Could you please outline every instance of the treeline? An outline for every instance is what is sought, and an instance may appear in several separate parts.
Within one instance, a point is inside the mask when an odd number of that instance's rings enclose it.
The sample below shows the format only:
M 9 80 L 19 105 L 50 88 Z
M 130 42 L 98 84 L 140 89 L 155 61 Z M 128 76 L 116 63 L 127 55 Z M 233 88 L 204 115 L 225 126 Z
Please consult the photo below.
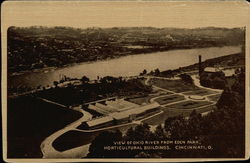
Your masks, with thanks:
M 128 28 L 92 28 L 84 29 L 65 27 L 55 27 L 51 28 L 47 27 L 9 27 L 7 35 L 8 53 L 8 72 L 17 72 L 27 70 L 38 69 L 46 67 L 59 67 L 67 64 L 99 60 L 113 58 L 126 55 L 145 53 L 175 49 L 207 47 L 217 46 L 234 45 L 242 44 L 244 40 L 245 29 L 241 28 L 235 28 L 231 29 L 223 28 L 207 28 L 187 29 L 165 28 L 140 27 Z M 141 46 L 141 48 L 136 48 L 132 46 Z
M 114 132 L 107 131 L 102 133 L 93 140 L 89 150 L 87 157 L 102 158 L 132 158 L 136 157 L 143 158 L 203 158 L 207 157 L 210 158 L 243 158 L 245 153 L 245 72 L 236 77 L 237 79 L 235 83 L 230 88 L 226 88 L 217 104 L 217 108 L 212 112 L 208 113 L 206 116 L 202 116 L 193 111 L 188 119 L 180 115 L 176 117 L 171 117 L 165 120 L 164 128 L 160 124 L 155 131 L 150 131 L 150 126 L 146 124 L 139 125 L 134 128 L 130 128 L 124 135 L 118 130 Z M 180 140 L 184 141 L 191 140 L 200 141 L 199 145 L 210 146 L 211 150 L 176 150 L 172 145 L 170 150 L 127 150 L 122 151 L 116 150 L 104 150 L 104 146 L 110 146 L 114 145 L 114 141 L 128 141 L 142 141 L 151 140 L 156 141 L 165 140 Z
M 105 98 L 117 96 L 127 96 L 131 95 L 142 94 L 142 95 L 150 93 L 153 89 L 149 86 L 144 85 L 142 81 L 139 79 L 132 79 L 126 80 L 120 77 L 116 78 L 116 77 L 107 76 L 102 78 L 101 78 L 99 82 L 92 83 L 88 82 L 88 78 L 84 77 L 82 78 L 82 82 L 84 82 L 80 85 L 74 85 L 69 83 L 66 87 L 58 87 L 56 82 L 53 84 L 56 84 L 56 87 L 40 91 L 33 94 L 33 95 L 45 98 L 68 106 L 86 103 L 87 102 L 98 100 Z

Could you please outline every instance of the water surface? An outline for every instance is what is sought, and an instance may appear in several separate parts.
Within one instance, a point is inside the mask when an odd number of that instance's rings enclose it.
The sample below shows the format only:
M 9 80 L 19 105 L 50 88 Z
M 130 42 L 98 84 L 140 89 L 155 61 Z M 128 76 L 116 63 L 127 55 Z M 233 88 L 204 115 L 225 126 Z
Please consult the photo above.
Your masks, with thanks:
M 60 75 L 65 75 L 69 77 L 73 77 L 80 78 L 85 75 L 92 79 L 96 79 L 98 75 L 101 77 L 109 75 L 112 76 L 130 76 L 137 75 L 145 69 L 149 71 L 159 68 L 161 72 L 162 70 L 175 69 L 181 67 L 190 65 L 198 62 L 198 55 L 202 55 L 202 60 L 218 57 L 240 52 L 241 50 L 241 46 L 227 46 L 223 47 L 215 47 L 207 48 L 191 49 L 173 50 L 169 51 L 135 55 L 125 56 L 117 59 L 113 59 L 93 62 L 89 63 L 81 63 L 79 64 L 56 69 L 51 71 L 37 72 L 31 72 L 20 75 L 14 76 L 9 77 L 8 81 L 8 85 L 15 86 L 23 86 L 36 87 L 39 85 L 45 86 L 53 84 L 53 81 L 57 81 L 60 79 Z

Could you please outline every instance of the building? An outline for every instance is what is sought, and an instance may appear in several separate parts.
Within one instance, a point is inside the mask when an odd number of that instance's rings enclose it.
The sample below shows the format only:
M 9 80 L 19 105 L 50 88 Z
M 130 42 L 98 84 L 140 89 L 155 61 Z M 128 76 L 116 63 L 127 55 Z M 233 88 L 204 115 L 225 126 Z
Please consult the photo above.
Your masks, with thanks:
M 206 87 L 220 89 L 224 89 L 226 81 L 225 78 L 225 74 L 220 68 L 216 67 L 203 67 L 201 61 L 201 57 L 199 54 L 199 71 L 200 83 L 201 85 Z
M 127 123 L 147 115 L 147 114 L 158 111 L 160 106 L 157 102 L 142 106 L 137 106 L 126 110 L 122 110 L 122 111 L 118 109 L 116 112 L 111 112 L 107 114 L 106 112 L 103 112 L 104 115 L 91 120 L 86 122 L 85 126 L 88 128 L 94 129 L 117 124 Z M 90 105 L 90 109 L 94 109 L 96 111 L 100 111 L 98 107 L 94 105 Z M 102 107 L 104 106 L 100 105 L 98 105 Z
M 90 128 L 96 128 L 103 127 L 108 125 L 112 125 L 113 123 L 113 117 L 109 116 L 105 116 L 103 117 L 99 117 L 86 122 L 87 127 Z
M 139 105 L 126 101 L 123 99 L 116 99 L 114 100 L 109 100 L 105 101 L 105 105 L 103 102 L 103 104 L 99 102 L 98 102 L 94 104 L 89 104 L 87 109 L 98 113 L 102 115 L 107 115 L 114 112 L 119 112 L 131 109 L 135 107 L 138 107 Z

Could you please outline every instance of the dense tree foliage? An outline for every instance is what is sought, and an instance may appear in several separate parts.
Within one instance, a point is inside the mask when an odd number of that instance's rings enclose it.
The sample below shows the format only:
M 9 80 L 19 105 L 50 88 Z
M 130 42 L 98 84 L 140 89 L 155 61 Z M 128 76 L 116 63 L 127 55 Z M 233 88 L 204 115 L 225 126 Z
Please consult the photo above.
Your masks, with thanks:
M 145 94 L 146 95 L 152 91 L 151 87 L 144 85 L 140 79 L 132 79 L 126 80 L 120 77 L 114 77 L 108 76 L 101 78 L 99 82 L 94 83 L 90 83 L 88 78 L 84 76 L 81 80 L 83 84 L 79 85 L 74 85 L 69 83 L 66 87 L 57 87 L 58 83 L 59 82 L 54 82 L 54 83 L 56 87 L 40 91 L 32 94 L 35 96 L 42 97 L 68 106 L 80 104 L 87 102 L 98 100 L 105 98 L 117 96 L 124 96 L 140 94 Z
M 187 84 L 192 84 L 190 85 L 194 84 L 194 82 L 190 75 L 183 73 L 184 74 L 180 74 L 179 76 L 181 79 L 183 81 Z

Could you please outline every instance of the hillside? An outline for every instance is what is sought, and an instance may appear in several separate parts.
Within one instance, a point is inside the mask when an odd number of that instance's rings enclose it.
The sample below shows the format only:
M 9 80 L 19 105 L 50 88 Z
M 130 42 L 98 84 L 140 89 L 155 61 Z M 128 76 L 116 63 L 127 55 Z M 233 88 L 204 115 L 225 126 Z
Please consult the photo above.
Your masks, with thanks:
M 103 28 L 91 28 L 83 29 L 67 27 L 10 27 L 8 30 L 8 71 L 12 73 L 27 70 L 38 69 L 48 67 L 60 67 L 68 64 L 106 59 L 135 54 L 146 53 L 176 49 L 211 47 L 217 46 L 236 45 L 242 44 L 244 42 L 245 30 L 242 28 L 234 28 L 230 29 L 226 28 L 217 28 L 213 27 L 190 29 L 164 28 L 143 27 Z

